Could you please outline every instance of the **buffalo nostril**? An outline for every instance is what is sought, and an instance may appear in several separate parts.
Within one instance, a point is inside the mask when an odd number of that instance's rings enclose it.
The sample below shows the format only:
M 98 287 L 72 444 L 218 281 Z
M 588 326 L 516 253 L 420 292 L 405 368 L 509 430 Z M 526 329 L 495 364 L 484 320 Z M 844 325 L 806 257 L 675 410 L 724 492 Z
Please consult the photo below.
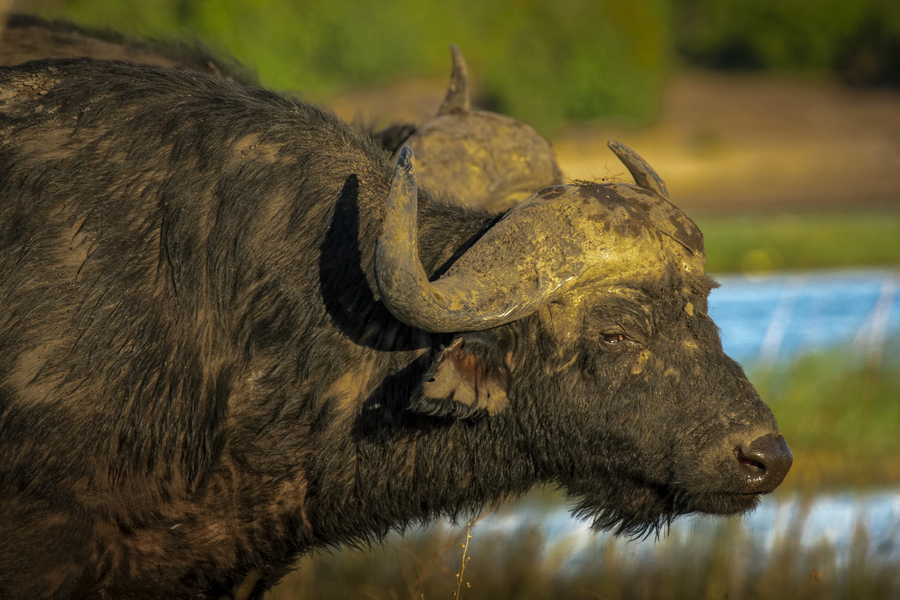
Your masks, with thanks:
M 784 438 L 778 434 L 766 434 L 755 439 L 748 444 L 738 447 L 734 450 L 740 470 L 746 477 L 746 492 L 751 493 L 767 493 L 773 491 L 783 480 L 792 465 L 792 454 Z

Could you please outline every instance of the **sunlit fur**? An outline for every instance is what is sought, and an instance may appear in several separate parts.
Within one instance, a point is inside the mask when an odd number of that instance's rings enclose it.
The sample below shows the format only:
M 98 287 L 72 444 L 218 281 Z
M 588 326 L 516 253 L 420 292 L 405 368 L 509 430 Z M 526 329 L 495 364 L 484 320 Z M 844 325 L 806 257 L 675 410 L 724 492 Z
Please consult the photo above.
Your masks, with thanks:
M 463 515 L 544 484 L 562 486 L 595 525 L 637 535 L 693 510 L 727 514 L 752 508 L 733 465 L 725 464 L 730 437 L 775 429 L 775 422 L 737 366 L 722 353 L 715 326 L 703 313 L 711 281 L 679 272 L 674 261 L 643 279 L 584 291 L 584 301 L 570 308 L 564 299 L 527 318 L 484 332 L 462 334 L 479 374 L 507 387 L 509 404 L 496 415 L 448 410 L 453 398 L 427 398 L 422 387 L 441 351 L 459 335 L 426 333 L 397 322 L 378 300 L 371 264 L 392 173 L 387 154 L 370 138 L 325 111 L 273 93 L 202 75 L 88 60 L 39 62 L 0 71 L 0 490 L 0 598 L 219 598 L 256 572 L 255 597 L 279 580 L 298 557 L 319 547 L 370 544 L 389 532 L 447 515 Z M 421 255 L 427 270 L 440 274 L 500 217 L 419 193 Z M 643 340 L 635 346 L 605 347 L 603 334 L 616 326 Z

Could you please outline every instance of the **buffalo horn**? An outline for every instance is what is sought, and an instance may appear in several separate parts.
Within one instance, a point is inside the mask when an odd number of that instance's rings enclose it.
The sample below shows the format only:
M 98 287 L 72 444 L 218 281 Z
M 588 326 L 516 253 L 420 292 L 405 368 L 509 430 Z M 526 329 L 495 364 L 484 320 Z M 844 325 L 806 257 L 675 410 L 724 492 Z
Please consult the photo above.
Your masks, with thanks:
M 654 192 L 666 200 L 670 200 L 666 185 L 658 175 L 642 157 L 626 146 L 614 140 L 608 140 L 608 146 L 616 155 L 629 171 L 634 179 L 635 183 L 640 187 L 650 190 Z
M 439 110 L 437 116 L 445 115 L 460 112 L 468 112 L 470 108 L 470 102 L 468 86 L 468 78 L 467 65 L 463 56 L 457 45 L 451 44 L 451 51 L 453 64 L 450 81 L 448 85 L 447 93 Z
M 376 244 L 375 275 L 382 300 L 395 317 L 406 323 L 430 332 L 473 331 L 486 329 L 516 320 L 537 310 L 545 299 L 536 286 L 515 282 L 511 290 L 500 273 L 495 274 L 491 264 L 483 264 L 479 273 L 465 276 L 452 276 L 453 269 L 446 277 L 430 283 L 418 256 L 417 209 L 417 189 L 411 148 L 405 146 L 400 153 L 389 193 L 381 237 Z

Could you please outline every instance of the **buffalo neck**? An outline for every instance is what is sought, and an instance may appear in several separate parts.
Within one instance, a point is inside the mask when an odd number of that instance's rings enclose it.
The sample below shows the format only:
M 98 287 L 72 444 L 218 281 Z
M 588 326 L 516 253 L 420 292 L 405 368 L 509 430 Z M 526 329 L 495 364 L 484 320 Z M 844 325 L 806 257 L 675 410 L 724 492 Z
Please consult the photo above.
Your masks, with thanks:
M 508 414 L 461 420 L 415 415 L 405 408 L 401 396 L 394 399 L 372 397 L 364 406 L 352 426 L 349 441 L 352 446 L 313 477 L 312 513 L 331 516 L 317 523 L 311 538 L 334 540 L 336 535 L 351 543 L 382 537 L 390 531 L 430 522 L 441 517 L 464 519 L 508 497 L 523 494 L 540 481 L 517 420 Z M 338 461 L 343 468 L 335 472 Z

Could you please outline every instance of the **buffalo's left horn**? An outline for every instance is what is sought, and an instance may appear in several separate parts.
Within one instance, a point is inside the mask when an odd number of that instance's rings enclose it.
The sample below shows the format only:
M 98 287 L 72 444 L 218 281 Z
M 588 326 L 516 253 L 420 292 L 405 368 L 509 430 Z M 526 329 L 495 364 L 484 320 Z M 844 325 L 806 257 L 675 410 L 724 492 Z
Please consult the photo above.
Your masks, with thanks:
M 382 233 L 376 245 L 375 276 L 382 300 L 395 317 L 408 324 L 430 332 L 472 331 L 485 329 L 513 321 L 539 309 L 543 299 L 532 294 L 522 303 L 527 294 L 514 295 L 499 281 L 492 278 L 477 278 L 446 277 L 430 283 L 418 256 L 417 193 L 412 150 L 405 146 L 400 152 L 388 199 Z M 490 279 L 494 285 L 487 285 L 486 279 Z M 477 284 L 479 279 L 485 282 L 481 285 Z

